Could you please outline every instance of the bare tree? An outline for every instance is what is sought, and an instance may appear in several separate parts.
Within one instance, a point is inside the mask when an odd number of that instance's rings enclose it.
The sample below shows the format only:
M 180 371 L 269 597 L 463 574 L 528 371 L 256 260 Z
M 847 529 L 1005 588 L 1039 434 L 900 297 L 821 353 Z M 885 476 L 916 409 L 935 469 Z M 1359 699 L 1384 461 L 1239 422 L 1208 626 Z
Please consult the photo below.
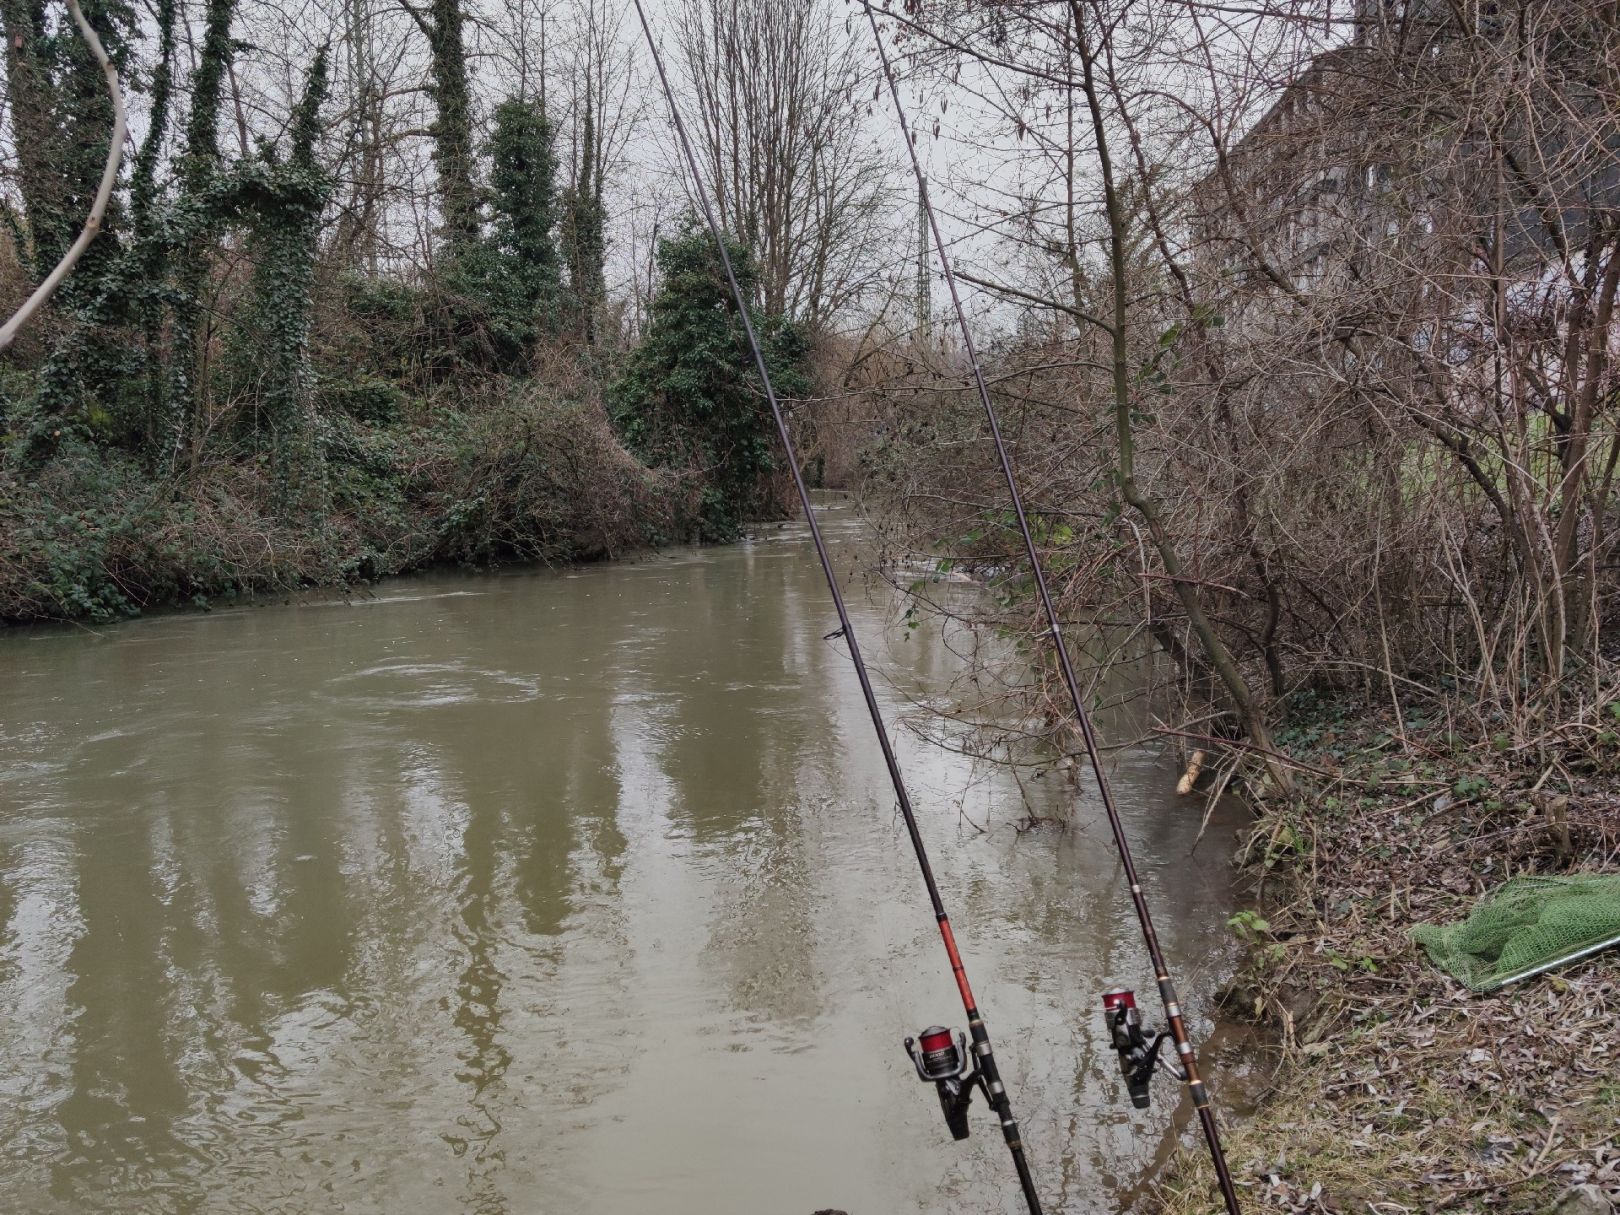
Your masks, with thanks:
M 1396 702 L 1466 669 L 1480 709 L 1531 737 L 1601 701 L 1610 669 L 1599 639 L 1617 601 L 1614 525 L 1617 246 L 1620 187 L 1612 14 L 1598 5 L 1577 10 L 1300 5 L 1252 13 L 1194 0 L 1079 0 L 1053 4 L 938 5 L 890 16 L 918 88 L 949 97 L 956 139 L 978 171 L 949 178 L 971 250 L 995 265 L 967 274 L 1013 313 L 1040 314 L 998 346 L 996 376 L 1020 431 L 1034 499 L 1049 504 L 1054 563 L 1076 570 L 1064 589 L 1072 613 L 1149 632 L 1204 689 L 1219 692 L 1263 755 L 1269 703 L 1297 689 L 1359 684 Z M 960 432 L 906 413 L 940 467 L 902 471 L 900 490 L 934 506 L 917 514 L 924 532 L 980 536 L 987 497 Z
M 722 222 L 753 250 L 760 269 L 762 303 L 768 313 L 788 315 L 818 326 L 867 297 L 890 271 L 894 237 L 892 158 L 883 152 L 868 129 L 862 90 L 863 62 L 851 36 L 823 0 L 682 0 L 676 32 L 696 109 L 693 126 L 698 151 L 719 195 Z

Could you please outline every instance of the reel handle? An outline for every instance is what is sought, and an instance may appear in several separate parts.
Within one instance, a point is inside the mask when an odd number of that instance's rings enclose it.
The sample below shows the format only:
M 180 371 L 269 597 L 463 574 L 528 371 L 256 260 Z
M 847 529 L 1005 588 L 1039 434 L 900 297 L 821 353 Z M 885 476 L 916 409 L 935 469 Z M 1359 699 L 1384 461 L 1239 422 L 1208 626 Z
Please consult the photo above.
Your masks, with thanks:
M 1104 1014 L 1111 1044 L 1117 1053 L 1128 1094 L 1134 1107 L 1141 1109 L 1150 1108 L 1150 1082 L 1155 1071 L 1161 1066 L 1182 1082 L 1188 1078 L 1185 1071 L 1174 1059 L 1160 1058 L 1160 1050 L 1173 1036 L 1167 1031 L 1157 1031 L 1150 1043 L 1143 1028 L 1132 993 L 1124 989 L 1117 989 L 1104 995 Z

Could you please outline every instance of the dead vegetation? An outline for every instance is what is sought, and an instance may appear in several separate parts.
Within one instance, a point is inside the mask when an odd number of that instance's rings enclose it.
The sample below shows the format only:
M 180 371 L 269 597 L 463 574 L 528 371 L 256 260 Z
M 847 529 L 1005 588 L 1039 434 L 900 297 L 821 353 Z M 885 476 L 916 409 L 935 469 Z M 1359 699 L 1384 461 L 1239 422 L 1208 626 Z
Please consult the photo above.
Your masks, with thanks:
M 1090 696 L 1106 701 L 1110 669 L 1155 651 L 1180 673 L 1152 732 L 1209 756 L 1206 787 L 1242 786 L 1257 809 L 1243 857 L 1257 876 L 1257 908 L 1232 918 L 1254 949 L 1231 1003 L 1277 1027 L 1282 1058 L 1272 1099 L 1230 1138 L 1251 1206 L 1298 1211 L 1546 1211 L 1575 1182 L 1617 1190 L 1612 1016 L 1620 994 L 1614 955 L 1489 996 L 1471 995 L 1429 964 L 1407 935 L 1415 921 L 1459 918 L 1480 894 L 1519 874 L 1614 868 L 1620 857 L 1620 670 L 1612 636 L 1620 594 L 1614 502 L 1620 467 L 1620 133 L 1620 24 L 1610 3 L 1284 5 L 1252 9 L 1188 0 L 1012 1 L 994 5 L 916 4 L 893 21 L 917 90 L 996 170 L 955 186 L 966 271 L 1008 319 L 999 342 L 981 343 L 1060 610 L 1076 635 L 1106 638 L 1091 653 Z M 935 338 L 871 388 L 887 419 L 866 471 L 896 559 L 974 573 L 992 588 L 971 623 L 1018 644 L 1017 695 L 1060 757 L 1074 746 L 1000 482 L 952 344 Z M 1164 1210 L 1214 1211 L 1207 1167 L 1192 1151 L 1158 1186 Z
M 1404 720 L 1360 702 L 1319 705 L 1299 714 L 1286 739 L 1314 771 L 1310 795 L 1293 805 L 1272 804 L 1249 832 L 1241 854 L 1257 880 L 1257 910 L 1233 916 L 1232 926 L 1250 942 L 1249 964 L 1224 994 L 1231 1015 L 1260 1018 L 1275 1031 L 1278 1059 L 1273 1084 L 1253 1118 L 1228 1128 L 1229 1152 L 1251 1207 L 1292 1212 L 1547 1212 L 1579 1184 L 1620 1198 L 1620 1035 L 1620 959 L 1612 953 L 1487 994 L 1471 993 L 1430 964 L 1408 935 L 1413 922 L 1460 919 L 1480 895 L 1516 874 L 1611 868 L 1620 860 L 1619 757 L 1612 700 L 1583 725 L 1605 741 L 1570 778 L 1570 793 L 1544 794 L 1546 768 L 1529 755 L 1415 715 Z M 1153 1187 L 1159 1210 L 1187 1214 L 1212 1210 L 1206 1164 L 1189 1149 Z

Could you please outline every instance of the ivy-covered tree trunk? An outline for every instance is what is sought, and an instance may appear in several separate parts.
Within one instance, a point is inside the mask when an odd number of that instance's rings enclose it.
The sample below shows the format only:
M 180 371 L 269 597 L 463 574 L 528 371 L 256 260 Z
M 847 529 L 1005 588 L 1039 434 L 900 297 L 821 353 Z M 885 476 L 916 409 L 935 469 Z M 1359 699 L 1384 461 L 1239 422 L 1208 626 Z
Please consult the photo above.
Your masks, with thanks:
M 435 289 L 434 325 L 439 331 L 431 361 L 438 375 L 453 374 L 469 362 L 484 368 L 499 359 L 499 335 L 490 333 L 485 306 L 489 290 L 488 252 L 481 239 L 479 197 L 474 178 L 475 154 L 472 131 L 472 104 L 464 45 L 461 0 L 432 0 L 426 13 L 406 0 L 401 0 L 427 41 L 430 53 L 428 93 L 436 110 L 430 127 L 437 178 L 441 241 L 432 278 Z
M 0 0 L 0 25 L 5 33 L 8 97 L 16 157 L 16 177 L 26 228 L 25 254 L 37 279 L 50 272 L 77 236 L 91 208 L 105 162 L 113 117 L 105 76 L 64 15 L 65 28 L 48 34 L 44 6 L 36 0 Z M 123 70 L 127 61 L 127 34 L 134 18 L 127 6 L 114 0 L 82 0 L 81 7 L 116 66 Z M 101 236 L 89 249 L 58 295 L 58 307 L 88 295 L 98 271 L 115 253 L 116 197 L 103 221 Z
M 597 342 L 597 315 L 605 293 L 605 215 L 592 94 L 587 84 L 575 184 L 568 198 L 566 247 L 571 293 L 582 333 L 588 345 Z
M 140 334 L 143 363 L 134 394 L 138 416 L 137 425 L 150 449 L 158 420 L 165 414 L 166 361 L 163 357 L 163 325 L 165 312 L 162 289 L 169 267 L 169 242 L 163 230 L 157 173 L 171 118 L 178 0 L 159 0 L 156 12 L 159 28 L 159 57 L 151 80 L 149 126 L 136 156 L 131 175 L 130 206 L 132 241 L 128 256 L 134 263 L 127 289 L 133 294 L 129 304 L 131 322 Z
M 557 253 L 553 235 L 555 220 L 555 162 L 550 124 L 539 102 L 512 98 L 496 107 L 491 180 L 495 214 L 495 247 L 504 264 L 498 271 L 505 299 L 493 302 L 511 311 L 510 323 L 530 339 L 543 328 L 549 328 L 560 280 Z
M 8 98 L 17 159 L 16 178 L 26 226 L 26 249 L 36 280 L 48 272 L 72 240 L 63 214 L 59 170 L 62 143 L 55 120 L 56 88 L 48 63 L 43 6 L 36 0 L 0 0 L 0 22 L 5 36 Z
M 254 418 L 260 441 L 268 444 L 280 499 L 286 504 L 316 480 L 309 337 L 319 221 L 333 184 L 315 156 L 321 128 L 318 114 L 328 89 L 328 52 L 323 46 L 311 66 L 300 101 L 294 111 L 288 160 L 279 165 L 271 157 L 241 168 L 236 186 L 244 205 L 251 208 L 254 224 L 249 247 L 255 266 L 246 321 L 240 331 L 246 340 L 245 364 L 259 401 Z
M 137 240 L 153 234 L 157 197 L 156 173 L 170 118 L 173 84 L 173 68 L 177 15 L 177 0 L 159 0 L 156 11 L 159 28 L 159 56 L 151 77 L 149 122 L 146 134 L 136 155 L 131 175 L 130 196 L 131 224 Z
M 63 212 L 57 220 L 64 227 L 62 251 L 75 239 L 93 205 L 107 157 L 115 117 L 104 73 L 76 30 L 59 38 L 61 156 Z M 58 293 L 58 306 L 71 308 L 97 296 L 102 275 L 116 259 L 120 245 L 120 206 L 117 193 L 111 198 L 100 231 Z M 81 0 L 81 8 L 120 75 L 128 75 L 128 33 L 134 22 L 133 11 L 120 0 Z
M 411 11 L 429 40 L 431 55 L 429 91 L 437 111 L 432 127 L 435 163 L 438 173 L 444 235 L 449 243 L 452 257 L 476 243 L 479 235 L 478 198 L 474 180 L 474 156 L 471 105 L 460 0 L 432 0 L 430 21 Z
M 176 258 L 172 332 L 175 345 L 171 358 L 168 388 L 160 403 L 160 415 L 152 420 L 152 439 L 164 458 L 175 463 L 189 450 L 206 403 L 206 356 L 209 328 L 201 296 L 209 275 L 218 229 L 212 221 L 209 196 L 216 187 L 220 164 L 217 129 L 225 77 L 235 48 L 230 29 L 238 0 L 207 0 L 204 38 L 198 64 L 192 75 L 192 106 L 187 120 L 185 145 L 177 167 L 180 189 L 175 218 L 189 234 Z
M 29 103 L 13 108 L 20 178 L 33 261 L 39 277 L 49 272 L 73 242 L 93 207 L 115 119 L 102 68 L 67 20 L 51 37 L 39 33 L 43 10 L 15 6 L 18 0 L 0 0 L 6 23 L 20 32 L 8 42 L 8 68 L 14 87 L 20 86 Z M 124 318 L 122 217 L 117 194 L 111 196 L 100 231 L 51 300 L 61 329 L 37 380 L 23 442 L 10 449 L 12 458 L 30 466 L 49 455 L 68 434 L 90 434 L 99 438 L 115 432 L 118 422 L 115 398 L 136 356 L 116 324 Z M 81 0 L 81 9 L 116 67 L 127 73 L 133 12 L 118 0 Z M 32 38 L 20 35 L 27 27 L 36 31 Z

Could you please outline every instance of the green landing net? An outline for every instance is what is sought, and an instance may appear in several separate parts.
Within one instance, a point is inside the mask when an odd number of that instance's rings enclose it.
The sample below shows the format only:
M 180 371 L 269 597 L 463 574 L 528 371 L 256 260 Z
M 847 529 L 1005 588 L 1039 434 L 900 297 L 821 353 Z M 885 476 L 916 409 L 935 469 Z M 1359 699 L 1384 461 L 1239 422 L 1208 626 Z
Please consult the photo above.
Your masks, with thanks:
M 1474 991 L 1487 991 L 1620 944 L 1620 875 L 1578 875 L 1563 877 L 1523 877 L 1510 880 L 1480 902 L 1466 919 L 1452 925 L 1420 924 L 1412 929 L 1412 938 L 1425 948 L 1433 962 Z

